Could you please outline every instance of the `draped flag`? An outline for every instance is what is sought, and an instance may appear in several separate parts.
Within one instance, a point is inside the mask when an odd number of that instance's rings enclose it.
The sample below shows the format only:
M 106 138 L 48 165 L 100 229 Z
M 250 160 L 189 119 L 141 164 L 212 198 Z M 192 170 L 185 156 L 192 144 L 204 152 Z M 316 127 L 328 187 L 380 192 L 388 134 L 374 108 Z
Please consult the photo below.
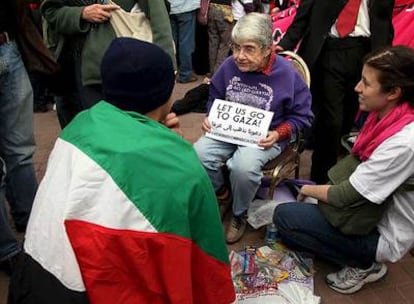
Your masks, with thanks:
M 131 112 L 124 112 L 103 101 L 89 110 L 81 113 L 63 132 L 57 141 L 49 159 L 47 170 L 36 197 L 27 231 L 25 245 L 25 266 L 18 269 L 11 283 L 11 294 L 15 299 L 28 293 L 26 304 L 33 294 L 33 303 L 89 303 L 106 304 L 123 303 L 231 303 L 235 298 L 226 248 L 214 190 L 191 145 L 169 129 L 145 116 Z

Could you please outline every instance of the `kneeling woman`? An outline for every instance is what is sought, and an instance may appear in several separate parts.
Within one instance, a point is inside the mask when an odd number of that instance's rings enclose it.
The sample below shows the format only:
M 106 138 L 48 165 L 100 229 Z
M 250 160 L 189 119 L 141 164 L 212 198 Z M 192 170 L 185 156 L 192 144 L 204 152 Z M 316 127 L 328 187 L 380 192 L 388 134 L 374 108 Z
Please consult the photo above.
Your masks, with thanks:
M 365 60 L 362 72 L 362 78 L 355 89 L 359 96 L 360 109 L 370 113 L 353 147 L 352 154 L 361 161 L 347 179 L 336 185 L 303 186 L 299 195 L 299 200 L 306 196 L 314 197 L 320 201 L 317 205 L 299 202 L 280 205 L 275 211 L 274 219 L 283 243 L 296 250 L 311 252 L 320 257 L 328 260 L 343 267 L 339 272 L 328 274 L 326 280 L 329 287 L 341 293 L 352 293 L 358 291 L 365 283 L 377 281 L 388 272 L 384 261 L 395 262 L 404 256 L 414 245 L 414 96 L 414 50 L 403 46 L 388 48 L 369 54 Z M 364 234 L 348 234 L 332 225 L 332 221 L 324 210 L 327 205 L 343 205 L 363 200 L 368 204 L 381 205 L 388 201 L 388 206 L 371 231 Z M 344 227 L 351 231 L 354 227 Z M 407 187 L 402 192 L 402 185 Z

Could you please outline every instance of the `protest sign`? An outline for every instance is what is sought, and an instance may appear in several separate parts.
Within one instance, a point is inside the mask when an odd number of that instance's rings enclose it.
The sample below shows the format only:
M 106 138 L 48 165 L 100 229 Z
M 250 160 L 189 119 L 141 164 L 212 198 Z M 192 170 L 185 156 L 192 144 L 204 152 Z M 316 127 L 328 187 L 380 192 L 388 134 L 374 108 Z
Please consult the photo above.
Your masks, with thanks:
M 239 145 L 261 148 L 257 144 L 260 139 L 266 138 L 271 121 L 273 116 L 273 112 L 262 110 L 254 107 L 218 99 L 215 99 L 209 113 L 208 118 L 211 125 L 211 132 L 206 133 L 206 136 L 214 139 Z

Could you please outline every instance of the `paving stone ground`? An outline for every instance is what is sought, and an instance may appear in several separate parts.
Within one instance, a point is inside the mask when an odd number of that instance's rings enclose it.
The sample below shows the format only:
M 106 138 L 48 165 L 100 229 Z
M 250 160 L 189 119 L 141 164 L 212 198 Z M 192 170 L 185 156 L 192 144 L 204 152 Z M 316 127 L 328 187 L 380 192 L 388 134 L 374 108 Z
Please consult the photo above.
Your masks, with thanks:
M 332 266 L 321 261 L 315 261 L 315 267 L 316 271 L 315 280 L 315 293 L 322 297 L 322 303 L 327 304 L 390 304 L 407 304 L 414 303 L 414 258 L 409 254 L 397 263 L 387 264 L 389 272 L 385 279 L 379 282 L 367 285 L 364 289 L 353 295 L 342 295 L 335 292 L 328 288 L 324 282 L 324 276 L 329 272 L 335 270 Z M 51 112 L 35 114 L 35 131 L 37 146 L 34 162 L 37 175 L 40 180 L 45 171 L 49 154 L 60 131 L 55 112 Z M 204 115 L 192 113 L 181 116 L 181 124 L 186 138 L 193 143 L 201 134 L 200 126 Z M 228 249 L 241 250 L 246 245 L 258 245 L 263 244 L 264 234 L 263 230 L 256 231 L 249 229 L 243 238 L 237 243 L 228 247 Z M 9 279 L 4 273 L 0 272 L 0 304 L 6 304 L 7 300 L 7 292 Z M 310 159 L 311 151 L 305 151 L 302 155 L 302 162 L 300 175 L 303 179 L 309 177 Z M 187 90 L 193 87 L 201 82 L 201 77 L 198 82 L 190 84 L 177 84 L 174 91 L 173 100 L 182 97 Z M 17 237 L 21 240 L 24 235 L 16 233 Z

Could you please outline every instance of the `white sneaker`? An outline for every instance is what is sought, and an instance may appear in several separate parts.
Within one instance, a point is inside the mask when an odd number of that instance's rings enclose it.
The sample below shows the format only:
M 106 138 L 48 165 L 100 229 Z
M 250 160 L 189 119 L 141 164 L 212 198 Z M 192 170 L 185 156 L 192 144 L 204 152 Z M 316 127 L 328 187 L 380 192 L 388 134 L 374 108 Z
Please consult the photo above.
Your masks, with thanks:
M 235 216 L 233 215 L 226 232 L 226 241 L 228 244 L 232 244 L 237 242 L 241 239 L 244 234 L 245 230 L 246 230 L 247 222 L 244 216 Z
M 325 279 L 329 287 L 338 292 L 345 294 L 349 294 L 354 293 L 360 290 L 365 284 L 370 282 L 374 282 L 380 279 L 385 276 L 387 272 L 387 266 L 383 263 L 376 263 L 374 262 L 370 268 L 366 269 L 362 269 L 349 267 L 345 267 L 341 270 L 339 272 L 328 274 Z

